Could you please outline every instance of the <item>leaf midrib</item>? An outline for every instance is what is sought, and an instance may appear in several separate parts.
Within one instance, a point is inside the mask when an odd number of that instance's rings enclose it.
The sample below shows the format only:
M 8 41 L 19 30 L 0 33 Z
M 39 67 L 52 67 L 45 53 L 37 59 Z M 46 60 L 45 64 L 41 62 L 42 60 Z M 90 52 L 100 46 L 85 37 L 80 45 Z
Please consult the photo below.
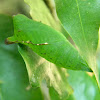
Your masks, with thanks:
M 79 17 L 82 30 L 82 32 L 84 39 L 86 43 L 86 46 L 88 50 L 88 54 L 89 52 L 89 50 L 86 38 L 85 39 L 85 34 L 83 26 L 82 20 L 81 16 L 80 11 L 78 0 L 76 0 L 77 7 L 78 11 L 79 15 L 78 13 Z
M 87 49 L 88 49 L 88 54 L 89 52 L 89 50 L 87 41 L 85 37 L 85 34 L 82 21 L 80 12 L 78 0 L 76 0 L 77 7 L 79 15 L 80 23 L 81 23 L 82 33 L 85 40 Z M 97 82 L 99 88 L 99 86 L 98 73 L 96 73 L 97 69 L 96 71 L 96 66 L 93 67 L 90 63 L 91 62 L 88 62 L 90 67 L 93 71 L 95 75 Z M 88 55 L 90 56 L 89 53 Z M 92 51 L 91 53 L 93 53 Z M 93 49 L 93 48 L 92 47 L 92 49 Z M 89 56 L 89 58 L 90 58 L 90 57 Z M 89 61 L 89 60 L 88 59 L 88 61 Z

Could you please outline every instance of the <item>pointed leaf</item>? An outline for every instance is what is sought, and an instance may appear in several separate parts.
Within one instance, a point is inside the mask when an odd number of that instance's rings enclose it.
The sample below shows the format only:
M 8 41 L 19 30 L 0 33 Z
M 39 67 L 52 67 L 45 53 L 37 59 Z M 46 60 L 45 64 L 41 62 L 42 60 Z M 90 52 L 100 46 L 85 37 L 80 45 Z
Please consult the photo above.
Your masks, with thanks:
M 98 42 L 98 33 L 100 22 L 100 0 L 55 0 L 57 12 L 59 18 L 64 26 L 64 27 L 66 30 L 70 35 L 77 46 L 78 50 L 83 57 L 87 62 L 89 66 L 93 71 L 95 75 L 97 82 L 99 83 L 98 73 L 98 69 L 96 65 L 96 53 Z
M 30 81 L 33 77 L 33 79 L 37 80 L 36 76 L 38 76 L 38 73 L 35 72 L 37 72 L 36 70 L 38 70 L 38 67 L 36 68 L 42 59 L 43 59 L 44 63 L 42 68 L 39 70 L 40 76 L 39 75 L 38 80 L 42 78 L 42 79 L 45 78 L 46 78 L 47 83 L 48 84 L 46 85 L 51 84 L 54 89 L 58 94 L 59 97 L 63 97 L 61 96 L 65 97 L 63 98 L 67 97 L 67 93 L 69 95 L 72 91 L 72 90 L 68 84 L 66 78 L 66 71 L 64 71 L 60 68 L 59 68 L 55 65 L 50 62 L 46 63 L 48 62 L 46 60 L 42 58 L 37 55 L 30 55 L 29 59 L 31 60 L 29 61 L 31 61 L 35 59 L 33 58 L 37 59 L 37 61 L 32 63 L 31 65 L 29 64 L 25 66 L 27 66 L 29 68 L 29 67 L 33 69 L 30 70 L 36 69 L 33 71 L 32 70 L 32 74 L 36 75 L 31 77 L 30 76 Z M 61 25 L 60 25 L 58 20 L 54 18 L 54 17 L 51 13 L 44 1 L 38 0 L 25 0 L 26 2 L 30 7 L 30 14 L 32 17 L 32 19 L 43 23 L 52 27 L 58 30 L 63 32 L 66 37 L 69 35 L 67 34 L 65 34 L 67 33 L 63 30 Z M 57 79 L 57 82 L 60 80 L 57 78 L 56 78 L 57 76 L 61 77 L 60 81 L 62 82 L 58 83 L 57 84 L 55 79 L 54 81 L 54 78 L 56 79 Z M 51 74 L 48 74 L 46 73 L 49 69 Z M 36 85 L 36 83 L 31 81 L 32 85 Z M 28 51 L 32 51 L 31 52 L 33 51 L 29 50 L 29 47 L 26 51 L 30 54 Z M 59 69 L 61 72 L 62 73 L 57 73 L 58 71 Z M 48 100 L 48 98 L 50 98 L 48 95 L 47 98 L 44 99 Z M 45 90 L 42 91 L 45 96 L 44 92 L 45 94 Z M 22 47 L 20 47 L 23 51 L 21 52 L 23 52 L 24 51 Z M 65 88 L 64 84 L 68 85 Z M 55 10 L 54 6 L 53 5 L 53 10 Z M 30 72 L 28 69 L 28 73 L 30 73 Z M 53 77 L 55 78 L 50 77 L 53 76 L 55 76 Z M 46 94 L 47 96 L 47 92 L 46 90 Z M 39 84 L 42 82 L 37 83 Z M 28 61 L 30 60 L 27 61 L 25 62 L 29 62 Z M 47 81 L 50 80 L 50 82 Z M 21 55 L 24 56 L 26 55 Z M 55 68 L 55 73 L 54 71 Z M 22 53 L 20 53 L 22 54 L 24 53 Z M 25 60 L 25 58 L 23 59 Z M 66 70 L 65 68 L 64 70 Z M 30 65 L 30 66 L 28 66 L 29 65 Z M 48 66 L 45 66 L 46 65 Z M 61 87 L 63 88 L 60 88 Z M 49 96 L 49 93 L 48 94 Z
M 56 31 L 50 27 L 38 22 L 36 22 L 22 15 L 18 15 L 14 17 L 14 31 L 15 35 L 12 37 L 7 39 L 7 42 L 10 43 L 19 43 L 27 45 L 31 48 L 37 53 L 41 56 L 48 60 L 48 61 L 52 62 L 58 66 L 60 67 L 64 67 L 69 69 L 78 70 L 83 70 L 90 71 L 87 64 L 82 58 L 77 51 L 66 39 L 61 33 Z

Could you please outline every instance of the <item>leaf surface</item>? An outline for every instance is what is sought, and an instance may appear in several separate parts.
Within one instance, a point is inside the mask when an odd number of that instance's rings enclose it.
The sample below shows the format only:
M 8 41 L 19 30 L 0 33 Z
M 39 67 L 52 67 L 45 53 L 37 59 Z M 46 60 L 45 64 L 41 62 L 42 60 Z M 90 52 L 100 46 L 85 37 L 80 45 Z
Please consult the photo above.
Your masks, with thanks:
M 58 94 L 59 94 L 61 98 L 65 98 L 66 97 L 70 94 L 72 93 L 72 89 L 69 85 L 66 78 L 66 72 L 65 72 L 66 70 L 59 68 L 55 67 L 57 66 L 55 65 L 54 64 L 49 62 L 35 53 L 34 54 L 33 50 L 28 47 L 23 45 L 19 45 L 19 51 L 23 58 L 26 64 L 29 76 L 30 83 L 31 83 L 33 87 L 41 87 L 42 81 L 46 81 L 48 87 L 53 87 Z
M 89 66 L 93 71 L 95 75 L 96 79 L 99 85 L 98 70 L 96 63 L 96 53 L 98 42 L 98 33 L 100 22 L 100 0 L 69 0 L 55 0 L 57 12 L 59 18 L 67 32 L 68 32 L 77 46 L 77 48 L 79 52 L 87 62 Z
M 34 100 L 32 99 L 37 100 L 43 100 L 42 94 L 41 93 L 40 88 L 35 89 L 30 86 L 27 73 L 26 69 L 25 64 L 22 58 L 18 52 L 17 47 L 16 45 L 5 45 L 5 43 L 4 42 L 7 37 L 13 35 L 13 22 L 12 17 L 7 16 L 3 15 L 0 15 L 0 100 Z
M 53 15 L 52 16 L 50 9 L 51 11 L 50 7 L 48 8 L 45 2 L 53 3 L 51 4 L 53 11 L 52 9 L 52 12 L 56 12 L 54 10 L 55 10 L 55 5 L 53 4 L 55 2 L 52 0 L 48 1 L 42 0 L 24 0 L 30 7 L 30 14 L 33 20 L 43 23 L 51 27 L 52 27 L 57 30 L 61 32 L 68 38 L 70 36 L 68 34 L 64 29 L 60 23 L 57 17 L 57 14 L 56 13 Z
M 98 88 L 97 84 L 95 80 L 95 77 L 93 76 L 89 76 L 94 74 L 90 74 L 90 75 L 85 72 L 79 71 L 74 71 L 68 70 L 69 75 L 68 80 L 68 81 L 74 90 L 73 95 L 75 99 L 76 100 L 99 100 L 100 96 L 100 92 Z
M 43 0 L 33 0 L 35 1 L 31 0 L 24 0 L 30 7 L 30 14 L 33 20 L 40 22 L 41 22 L 50 26 L 53 26 L 55 29 L 60 30 L 61 26 L 60 27 L 59 22 L 56 21 L 51 14 L 48 8 L 47 7 L 47 6 Z
M 66 77 L 66 69 L 59 68 L 55 65 L 50 62 L 49 62 L 36 54 L 30 49 L 30 48 L 21 46 L 18 48 L 20 48 L 19 50 L 25 61 L 26 63 L 27 61 L 26 67 L 27 65 L 28 73 L 34 74 L 34 76 L 31 76 L 30 79 L 31 80 L 33 79 L 38 81 L 39 82 L 35 82 L 31 81 L 32 85 L 36 85 L 37 86 L 41 84 L 43 82 L 41 82 L 44 78 L 46 81 L 48 86 L 52 86 L 54 89 L 58 94 L 58 96 L 62 97 L 63 96 L 64 98 L 72 92 L 72 90 L 68 84 Z M 60 22 L 56 19 L 55 19 L 53 15 L 51 15 L 50 11 L 44 1 L 38 0 L 25 0 L 25 1 L 30 7 L 30 15 L 31 15 L 33 20 L 41 22 L 54 28 L 60 31 L 62 31 L 65 36 L 68 37 L 68 33 L 67 35 L 66 33 L 62 27 L 59 23 Z M 44 95 L 44 97 L 46 97 L 44 93 L 45 93 L 45 88 L 42 87 L 43 91 L 42 91 Z M 52 96 L 47 96 L 48 97 L 44 99 L 52 98 L 50 97 Z M 58 83 L 59 79 L 59 77 L 61 81 L 62 82 Z M 41 65 L 39 65 L 41 61 L 41 64 L 43 61 L 43 64 Z M 40 70 L 39 66 L 43 66 L 42 67 Z M 35 72 L 39 71 L 39 74 Z M 36 76 L 40 76 L 38 78 L 38 80 Z M 32 61 L 35 59 L 35 60 L 33 63 Z M 51 73 L 46 73 L 49 71 Z M 63 85 L 66 84 L 66 87 Z M 29 70 L 31 67 L 31 71 Z M 46 95 L 47 95 L 47 92 L 46 90 Z M 28 57 L 29 59 L 26 58 Z M 58 72 L 60 71 L 61 73 Z M 56 81 L 55 79 L 56 77 Z M 54 10 L 54 7 L 53 8 Z M 26 54 L 23 54 L 24 53 Z M 63 88 L 60 88 L 61 87 Z M 48 94 L 49 95 L 49 92 Z
M 34 50 L 32 51 L 34 51 L 49 61 L 54 63 L 55 64 L 60 67 L 64 67 L 70 69 L 77 70 L 81 70 L 90 71 L 90 70 L 87 64 L 79 54 L 77 51 L 69 42 L 61 33 L 56 31 L 50 27 L 38 22 L 36 22 L 22 15 L 18 15 L 14 17 L 14 36 L 7 39 L 8 44 L 9 43 L 11 42 L 16 43 L 20 43 L 28 46 Z

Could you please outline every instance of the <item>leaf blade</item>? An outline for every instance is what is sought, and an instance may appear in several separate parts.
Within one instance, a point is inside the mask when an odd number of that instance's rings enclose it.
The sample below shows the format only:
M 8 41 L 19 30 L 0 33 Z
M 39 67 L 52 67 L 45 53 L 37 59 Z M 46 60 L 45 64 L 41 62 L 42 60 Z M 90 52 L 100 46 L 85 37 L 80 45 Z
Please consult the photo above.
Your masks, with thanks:
M 14 17 L 15 35 L 13 37 L 9 38 L 8 37 L 8 41 L 16 42 L 17 41 L 21 41 L 18 43 L 21 43 L 27 45 L 31 48 L 37 53 L 41 56 L 54 63 L 58 66 L 68 68 L 80 70 L 82 69 L 83 70 L 88 70 L 88 67 L 86 63 L 81 57 L 77 51 L 66 39 L 61 33 L 57 32 L 53 29 L 45 25 L 31 20 L 21 15 L 17 15 L 19 16 Z M 33 45 L 35 44 L 39 43 L 38 44 L 44 43 L 48 43 L 48 45 Z M 33 42 L 31 43 L 27 43 L 27 41 Z M 52 41 L 50 38 L 48 37 L 52 37 Z M 22 30 L 19 32 L 17 31 Z M 33 26 L 34 28 L 34 29 L 32 28 Z M 39 31 L 40 29 L 41 31 L 41 32 Z M 24 22 L 24 27 L 23 25 Z M 58 49 L 59 47 L 59 51 Z M 66 60 L 67 58 L 67 62 Z M 49 31 L 46 31 L 47 30 Z M 33 37 L 35 38 L 32 38 Z M 22 42 L 23 41 L 25 42 Z
M 98 31 L 100 23 L 100 15 L 98 14 L 100 10 L 100 5 L 99 7 L 100 2 L 98 0 L 94 1 L 86 0 L 88 1 L 72 0 L 74 1 L 62 0 L 64 1 L 59 0 L 55 0 L 57 12 L 59 18 L 64 26 L 64 27 L 70 35 L 77 46 L 79 52 L 87 62 L 89 66 L 93 71 L 95 75 L 97 82 L 99 85 L 98 70 L 96 63 L 96 53 L 98 42 Z
M 70 95 L 73 91 L 71 87 L 69 85 L 66 78 L 66 73 L 64 71 L 67 71 L 63 69 L 63 70 L 61 68 L 57 68 L 55 64 L 54 66 L 54 64 L 49 62 L 35 53 L 34 54 L 33 50 L 28 47 L 23 45 L 19 45 L 19 51 L 25 62 L 27 67 L 29 78 L 30 82 L 33 87 L 41 87 L 42 82 L 45 81 L 46 81 L 48 88 L 53 87 L 56 92 L 58 93 L 61 98 L 65 98 L 69 96 L 67 95 Z
M 93 74 L 94 73 L 90 73 L 93 75 L 91 76 L 87 73 L 86 72 L 76 71 L 77 72 L 69 70 L 68 71 L 69 74 L 68 81 L 74 90 L 73 96 L 75 97 L 75 100 L 81 100 L 79 99 L 88 100 L 89 99 L 94 100 L 98 100 L 100 98 L 99 91 L 97 84 L 95 80 L 95 78 Z
M 11 16 L 4 15 L 0 14 L 0 100 L 31 100 L 36 99 L 41 100 L 39 99 L 43 100 L 42 95 L 40 89 L 38 89 L 34 91 L 34 90 L 35 89 L 30 86 L 27 73 L 23 59 L 21 57 L 18 52 L 17 47 L 16 45 L 9 45 L 11 46 L 5 45 L 5 43 L 4 42 L 7 37 L 11 35 L 13 35 L 13 20 Z M 38 92 L 39 96 L 37 94 Z

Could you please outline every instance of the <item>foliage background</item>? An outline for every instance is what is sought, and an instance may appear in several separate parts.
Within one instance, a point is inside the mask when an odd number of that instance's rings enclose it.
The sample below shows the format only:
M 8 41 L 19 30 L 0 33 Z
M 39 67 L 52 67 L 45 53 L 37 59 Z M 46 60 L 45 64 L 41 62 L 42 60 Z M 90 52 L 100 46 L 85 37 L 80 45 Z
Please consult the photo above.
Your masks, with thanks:
M 15 15 L 19 13 L 23 14 L 31 18 L 29 12 L 29 6 L 22 0 L 0 0 L 0 100 L 43 100 L 41 99 L 50 100 L 58 100 L 62 99 L 58 96 L 58 94 L 54 89 L 53 87 L 47 88 L 48 87 L 44 85 L 43 84 L 41 88 L 32 88 L 29 83 L 28 75 L 25 64 L 17 49 L 17 45 L 16 44 L 12 45 L 5 45 L 4 40 L 5 42 L 5 39 L 13 34 L 13 26 L 12 17 L 9 16 Z M 74 93 L 70 96 L 66 98 L 64 98 L 65 100 L 69 99 L 70 100 L 97 100 L 100 98 L 100 94 L 94 77 L 95 76 L 90 73 L 83 72 L 81 71 L 77 71 L 67 70 L 67 78 L 69 83 L 72 87 L 74 91 Z M 57 23 L 59 23 L 55 11 L 55 9 L 52 9 L 52 6 L 48 5 L 47 6 L 51 13 L 57 21 Z M 98 48 L 97 57 L 97 61 L 99 69 L 99 73 L 100 71 L 100 47 Z M 64 34 L 66 34 L 66 33 L 60 25 L 56 28 L 60 27 L 60 30 L 63 31 Z M 68 34 L 65 36 L 73 43 L 69 36 L 68 37 Z M 34 14 L 38 12 L 38 10 L 35 11 Z M 45 1 L 46 3 L 46 0 Z M 100 78 L 99 79 L 100 81 Z

